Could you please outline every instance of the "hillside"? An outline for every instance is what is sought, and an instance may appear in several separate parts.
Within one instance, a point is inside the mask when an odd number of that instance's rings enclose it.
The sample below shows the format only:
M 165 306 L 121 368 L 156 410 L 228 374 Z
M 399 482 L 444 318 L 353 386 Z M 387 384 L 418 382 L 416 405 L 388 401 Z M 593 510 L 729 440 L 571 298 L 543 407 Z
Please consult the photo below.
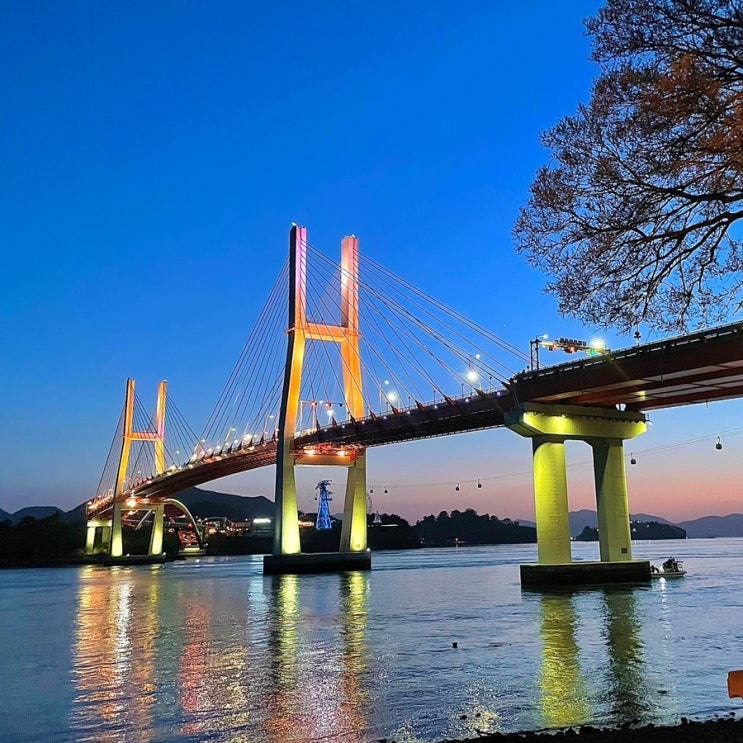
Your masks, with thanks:
M 234 521 L 241 521 L 258 517 L 274 517 L 274 503 L 263 496 L 242 496 L 201 489 L 193 487 L 184 491 L 175 497 L 184 503 L 195 517 L 202 518 L 210 516 L 224 516 Z M 28 516 L 39 520 L 58 514 L 62 522 L 72 524 L 81 524 L 85 522 L 87 504 L 83 503 L 67 512 L 53 506 L 33 506 L 24 508 L 12 514 L 0 509 L 0 521 L 9 520 L 15 525 Z
M 449 546 L 457 544 L 499 544 L 532 543 L 537 541 L 535 528 L 526 526 L 507 518 L 502 519 L 486 514 L 480 515 L 473 509 L 469 508 L 463 511 L 455 510 L 450 513 L 442 512 L 437 516 L 429 515 L 416 523 L 414 529 L 424 546 Z
M 682 528 L 686 533 L 686 538 L 743 537 L 743 514 L 732 514 L 724 516 L 707 516 L 692 520 L 682 521 L 675 524 L 659 516 L 637 513 L 630 516 L 631 520 L 649 523 L 656 522 L 662 525 L 672 525 Z M 574 536 L 581 534 L 586 527 L 592 530 L 596 529 L 598 525 L 596 512 L 586 509 L 570 513 L 570 533 Z M 530 522 L 520 521 L 523 525 Z
M 274 517 L 274 502 L 263 496 L 243 496 L 212 491 L 194 487 L 181 492 L 176 498 L 189 508 L 194 517 L 201 518 L 212 516 L 224 516 L 233 521 L 242 521 L 259 517 Z
M 8 514 L 8 517 L 14 525 L 19 523 L 24 518 L 29 517 L 38 520 L 42 520 L 54 515 L 64 516 L 64 512 L 60 509 L 54 506 L 28 506 L 12 514 Z
M 86 503 L 82 503 L 75 508 L 60 515 L 60 519 L 64 522 L 69 524 L 84 523 L 86 520 Z
M 686 530 L 688 538 L 734 537 L 739 537 L 743 536 L 743 514 L 731 514 L 726 516 L 708 516 L 693 520 L 680 522 L 678 525 Z

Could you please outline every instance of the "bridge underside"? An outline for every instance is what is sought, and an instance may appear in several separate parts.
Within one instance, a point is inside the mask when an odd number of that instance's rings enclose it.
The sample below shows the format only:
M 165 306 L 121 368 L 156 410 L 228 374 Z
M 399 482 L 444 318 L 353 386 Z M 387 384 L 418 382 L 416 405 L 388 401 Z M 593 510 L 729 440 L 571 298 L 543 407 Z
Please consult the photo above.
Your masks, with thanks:
M 116 510 L 111 506 L 100 510 L 94 515 L 88 514 L 86 546 L 86 555 L 100 554 L 103 549 L 110 559 L 106 564 L 138 564 L 164 561 L 163 542 L 164 530 L 166 526 L 176 532 L 181 546 L 179 550 L 180 555 L 195 554 L 203 554 L 205 546 L 195 520 L 187 507 L 181 502 L 172 498 L 136 499 L 136 503 L 129 503 L 129 495 L 126 500 L 121 501 Z M 124 524 L 136 531 L 148 522 L 151 530 L 149 551 L 147 555 L 136 555 L 111 554 L 112 533 L 117 517 Z
M 469 398 L 461 397 L 400 410 L 347 423 L 339 423 L 297 436 L 295 440 L 297 454 L 317 446 L 328 445 L 336 449 L 369 447 L 441 436 L 464 430 L 471 431 L 504 426 L 504 413 L 513 407 L 513 401 L 508 391 L 501 390 L 491 393 L 482 392 Z M 176 470 L 170 471 L 125 493 L 122 498 L 150 499 L 154 502 L 176 495 L 186 489 L 230 475 L 276 464 L 277 444 L 274 440 L 254 446 L 187 464 Z M 96 517 L 104 517 L 112 509 L 110 502 L 105 504 L 95 513 Z
M 605 357 L 597 357 L 549 367 L 519 375 L 512 380 L 512 389 L 520 402 L 556 403 L 580 406 L 610 407 L 625 406 L 627 410 L 642 411 L 743 397 L 743 325 L 738 323 L 684 337 L 636 347 L 613 353 Z

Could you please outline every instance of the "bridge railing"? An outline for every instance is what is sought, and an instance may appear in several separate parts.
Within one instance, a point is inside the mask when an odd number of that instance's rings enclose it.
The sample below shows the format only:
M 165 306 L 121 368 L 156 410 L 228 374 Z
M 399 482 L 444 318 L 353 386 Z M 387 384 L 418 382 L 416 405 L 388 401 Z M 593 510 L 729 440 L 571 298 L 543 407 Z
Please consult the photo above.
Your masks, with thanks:
M 599 356 L 582 358 L 548 366 L 543 366 L 539 369 L 524 371 L 514 377 L 515 380 L 541 378 L 575 369 L 601 366 L 610 361 L 619 361 L 654 352 L 665 348 L 670 349 L 692 344 L 703 343 L 720 339 L 733 335 L 743 333 L 743 322 L 736 322 L 714 328 L 710 328 L 690 334 L 680 335 L 660 340 L 608 352 Z

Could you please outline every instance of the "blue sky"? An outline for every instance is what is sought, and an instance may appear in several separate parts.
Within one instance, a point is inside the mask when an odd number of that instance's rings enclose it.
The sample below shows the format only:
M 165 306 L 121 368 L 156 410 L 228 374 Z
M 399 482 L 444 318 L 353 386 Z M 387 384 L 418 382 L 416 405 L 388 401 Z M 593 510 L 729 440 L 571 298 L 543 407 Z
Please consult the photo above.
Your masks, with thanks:
M 68 509 L 93 495 L 121 408 L 126 377 L 136 377 L 139 396 L 154 403 L 156 381 L 167 377 L 172 397 L 197 431 L 208 417 L 285 257 L 290 222 L 307 224 L 311 242 L 332 255 L 344 234 L 356 233 L 363 252 L 525 350 L 536 333 L 583 338 L 595 330 L 557 316 L 555 299 L 541 293 L 545 278 L 527 267 L 513 249 L 510 230 L 537 167 L 549 158 L 538 139 L 541 132 L 588 98 L 594 68 L 581 21 L 599 7 L 600 2 L 438 2 L 379 3 L 32 2 L 7 0 L 0 7 L 0 85 L 3 91 L 0 148 L 0 243 L 3 247 L 0 430 L 0 509 L 49 503 Z M 370 451 L 369 475 L 378 508 L 414 517 L 467 506 L 505 516 L 531 516 L 530 443 L 502 430 Z M 700 442 L 641 457 L 629 473 L 632 509 L 678 518 L 737 510 L 734 483 L 739 402 L 653 414 L 654 427 L 635 447 L 640 450 L 701 438 Z M 593 499 L 588 454 L 578 447 L 571 455 L 571 507 L 589 507 Z M 261 471 L 214 484 L 215 489 L 272 496 L 272 473 Z M 309 509 L 318 472 L 303 472 L 299 480 Z M 604 332 L 610 347 L 631 345 L 631 339 Z M 716 436 L 727 430 L 723 452 L 713 452 Z M 450 482 L 472 482 L 455 495 Z

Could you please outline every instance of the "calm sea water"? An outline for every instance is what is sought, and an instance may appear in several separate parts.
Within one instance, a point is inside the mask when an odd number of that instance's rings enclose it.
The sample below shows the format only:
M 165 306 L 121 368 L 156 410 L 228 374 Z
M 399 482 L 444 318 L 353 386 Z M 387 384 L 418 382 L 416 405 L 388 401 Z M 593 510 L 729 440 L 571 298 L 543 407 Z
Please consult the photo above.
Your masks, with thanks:
M 209 558 L 149 567 L 0 571 L 0 610 L 2 678 L 0 685 L 0 741 L 207 741 L 364 743 L 386 737 L 399 743 L 476 736 L 477 732 L 537 729 L 586 723 L 673 722 L 684 716 L 707 718 L 740 710 L 743 703 L 727 698 L 726 672 L 743 668 L 743 540 L 719 539 L 635 544 L 634 555 L 659 562 L 670 554 L 683 558 L 690 573 L 683 579 L 655 582 L 645 587 L 549 594 L 521 591 L 517 565 L 537 559 L 535 545 L 375 553 L 372 572 L 335 575 L 263 577 L 260 558 Z M 574 559 L 597 559 L 597 545 L 575 544 Z

